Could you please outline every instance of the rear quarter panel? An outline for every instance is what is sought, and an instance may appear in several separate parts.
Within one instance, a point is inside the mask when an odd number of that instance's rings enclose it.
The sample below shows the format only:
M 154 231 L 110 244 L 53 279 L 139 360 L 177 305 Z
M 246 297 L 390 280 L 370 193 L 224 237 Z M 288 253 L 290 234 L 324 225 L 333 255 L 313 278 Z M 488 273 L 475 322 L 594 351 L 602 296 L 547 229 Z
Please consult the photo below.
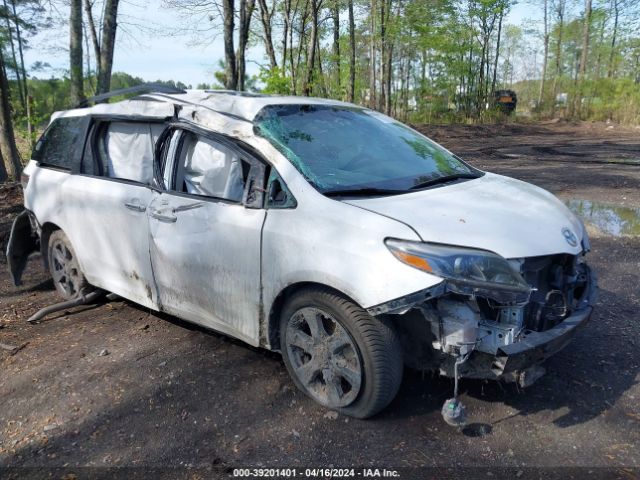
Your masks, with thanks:
M 60 169 L 38 166 L 34 160 L 30 160 L 26 166 L 23 172 L 30 177 L 27 187 L 24 193 L 24 198 L 25 208 L 34 213 L 40 225 L 50 222 L 55 224 L 64 230 L 66 225 L 64 217 L 64 202 L 61 194 L 62 186 L 69 177 L 70 173 Z

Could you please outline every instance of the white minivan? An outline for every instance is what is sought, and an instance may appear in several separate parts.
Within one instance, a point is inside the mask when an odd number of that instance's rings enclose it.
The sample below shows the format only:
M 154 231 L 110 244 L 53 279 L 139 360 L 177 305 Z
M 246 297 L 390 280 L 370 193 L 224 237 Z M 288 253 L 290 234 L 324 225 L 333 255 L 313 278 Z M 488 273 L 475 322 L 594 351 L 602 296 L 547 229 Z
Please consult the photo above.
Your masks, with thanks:
M 174 93 L 151 92 L 120 102 L 55 113 L 23 173 L 25 211 L 15 220 L 7 251 L 13 281 L 18 285 L 29 254 L 39 250 L 59 293 L 68 300 L 98 289 L 280 353 L 296 386 L 323 406 L 360 418 L 370 417 L 388 405 L 398 391 L 404 366 L 462 378 L 501 379 L 527 385 L 537 378 L 541 362 L 565 346 L 591 314 L 596 282 L 584 258 L 590 247 L 583 224 L 555 196 L 533 185 L 477 169 L 406 125 L 372 110 L 337 101 L 299 97 L 254 95 L 225 91 L 185 91 Z

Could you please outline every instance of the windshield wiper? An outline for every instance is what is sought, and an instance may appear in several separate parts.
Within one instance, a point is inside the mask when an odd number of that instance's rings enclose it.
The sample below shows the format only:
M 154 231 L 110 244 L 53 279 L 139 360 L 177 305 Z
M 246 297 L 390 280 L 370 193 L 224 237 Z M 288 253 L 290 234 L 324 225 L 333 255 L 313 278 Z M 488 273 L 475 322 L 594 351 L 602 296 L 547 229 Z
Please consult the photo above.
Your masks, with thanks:
M 460 179 L 475 179 L 480 177 L 480 175 L 473 173 L 456 173 L 458 174 L 447 175 L 440 177 L 431 179 L 417 184 L 409 188 L 412 190 L 424 188 L 443 183 L 446 183 Z
M 405 193 L 407 193 L 407 190 L 387 189 L 383 189 L 368 187 L 364 188 L 351 189 L 335 190 L 331 190 L 323 192 L 322 191 L 323 195 L 330 197 L 337 196 L 358 196 L 395 195 Z

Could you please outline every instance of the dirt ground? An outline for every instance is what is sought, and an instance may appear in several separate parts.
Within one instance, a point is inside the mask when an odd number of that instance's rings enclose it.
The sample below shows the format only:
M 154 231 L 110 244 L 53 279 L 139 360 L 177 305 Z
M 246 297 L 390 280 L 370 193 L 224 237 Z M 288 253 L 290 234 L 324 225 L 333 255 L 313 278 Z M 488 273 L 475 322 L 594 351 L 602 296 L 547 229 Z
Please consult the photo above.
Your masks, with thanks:
M 500 466 L 513 467 L 510 476 L 527 477 L 531 467 L 590 467 L 582 470 L 561 471 L 576 478 L 639 478 L 640 460 L 640 236 L 611 234 L 591 226 L 593 250 L 589 261 L 599 274 L 600 298 L 592 321 L 579 333 L 571 345 L 546 363 L 547 375 L 526 391 L 498 383 L 462 380 L 461 386 L 471 425 L 461 431 L 448 427 L 440 417 L 441 404 L 452 392 L 452 381 L 407 370 L 398 398 L 383 412 L 367 422 L 330 414 L 294 389 L 279 356 L 122 301 L 81 308 L 55 316 L 35 326 L 24 321 L 34 311 L 57 300 L 50 282 L 36 259 L 31 261 L 23 287 L 13 288 L 7 274 L 0 275 L 0 343 L 26 346 L 13 355 L 0 349 L 0 467 L 66 467 L 83 479 L 84 467 L 138 467 L 171 469 L 172 475 L 204 478 L 189 474 L 203 468 L 213 476 L 222 467 L 486 467 L 481 478 L 490 478 Z M 613 126 L 552 124 L 489 126 L 425 126 L 420 129 L 477 167 L 538 184 L 563 198 L 626 208 L 627 216 L 640 208 L 640 130 Z M 9 223 L 20 209 L 19 188 L 0 186 L 0 245 L 4 251 Z M 559 470 L 549 469 L 540 474 L 551 479 Z M 6 470 L 20 477 L 26 470 Z

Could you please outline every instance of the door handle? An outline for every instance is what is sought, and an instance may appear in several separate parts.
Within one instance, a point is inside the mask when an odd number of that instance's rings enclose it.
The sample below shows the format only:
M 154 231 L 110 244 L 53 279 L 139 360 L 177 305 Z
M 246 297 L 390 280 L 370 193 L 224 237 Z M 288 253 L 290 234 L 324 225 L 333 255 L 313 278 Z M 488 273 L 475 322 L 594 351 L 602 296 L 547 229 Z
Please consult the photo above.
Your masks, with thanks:
M 127 208 L 134 211 L 140 212 L 144 212 L 146 211 L 146 207 L 138 203 L 125 202 L 124 205 Z
M 174 223 L 177 221 L 177 217 L 172 215 L 165 215 L 162 210 L 156 210 L 154 209 L 150 211 L 150 216 L 160 221 L 167 223 Z

